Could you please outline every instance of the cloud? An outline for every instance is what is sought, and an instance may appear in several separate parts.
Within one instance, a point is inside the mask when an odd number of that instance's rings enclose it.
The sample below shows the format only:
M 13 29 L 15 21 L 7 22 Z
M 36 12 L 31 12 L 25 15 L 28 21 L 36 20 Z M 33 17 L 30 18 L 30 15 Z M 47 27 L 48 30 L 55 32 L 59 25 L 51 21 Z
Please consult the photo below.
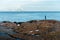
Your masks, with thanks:
M 47 10 L 51 11 L 49 10 L 57 10 L 55 11 L 60 10 L 60 6 L 58 5 L 60 5 L 60 1 L 58 0 L 0 0 L 0 11 L 40 11 L 45 10 L 43 11 Z
M 25 11 L 60 11 L 60 1 L 56 0 L 55 1 L 52 1 L 52 0 L 48 1 L 46 0 L 46 1 L 42 1 L 42 2 L 35 2 L 35 3 L 30 3 L 30 4 L 28 4 L 27 5 L 23 7 Z M 28 5 L 28 6 L 27 6 Z
M 15 11 L 19 10 L 20 11 L 21 10 L 23 5 L 25 4 L 23 0 L 22 1 L 16 0 L 0 0 L 0 11 Z

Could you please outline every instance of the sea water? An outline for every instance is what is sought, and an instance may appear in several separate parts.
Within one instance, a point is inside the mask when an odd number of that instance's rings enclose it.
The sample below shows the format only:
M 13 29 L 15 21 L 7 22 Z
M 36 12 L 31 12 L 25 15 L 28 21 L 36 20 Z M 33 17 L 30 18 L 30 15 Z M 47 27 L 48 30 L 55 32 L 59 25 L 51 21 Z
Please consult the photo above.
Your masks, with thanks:
M 60 12 L 0 12 L 0 21 L 14 21 L 19 22 L 23 22 L 31 20 L 41 20 L 45 19 L 45 15 L 46 16 L 48 21 L 48 19 L 59 20 L 60 20 Z

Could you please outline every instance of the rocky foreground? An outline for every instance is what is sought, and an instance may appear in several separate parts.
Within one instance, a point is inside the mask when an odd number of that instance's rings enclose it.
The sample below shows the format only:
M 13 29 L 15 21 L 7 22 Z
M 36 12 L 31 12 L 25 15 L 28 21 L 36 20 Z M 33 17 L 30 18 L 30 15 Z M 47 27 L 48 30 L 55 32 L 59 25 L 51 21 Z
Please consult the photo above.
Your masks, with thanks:
M 52 20 L 30 20 L 32 21 L 22 22 L 14 22 L 4 21 L 0 23 L 0 40 L 60 40 L 60 21 Z M 2 35 L 1 36 L 1 34 L 2 34 Z M 5 36 L 4 37 L 4 35 L 5 35 Z

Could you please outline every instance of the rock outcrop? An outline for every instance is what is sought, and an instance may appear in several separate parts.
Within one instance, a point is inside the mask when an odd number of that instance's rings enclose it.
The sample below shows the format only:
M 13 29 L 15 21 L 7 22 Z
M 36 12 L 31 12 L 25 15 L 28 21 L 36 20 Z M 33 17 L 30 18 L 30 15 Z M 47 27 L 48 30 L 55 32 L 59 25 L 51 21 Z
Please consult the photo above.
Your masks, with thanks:
M 9 28 L 9 29 L 7 30 L 11 29 L 13 30 L 11 31 L 12 30 L 9 30 L 12 32 L 13 31 L 14 33 L 15 31 L 15 34 L 7 34 L 13 38 L 22 38 L 22 40 L 60 40 L 60 21 L 52 20 L 31 20 L 33 21 L 21 22 L 22 23 L 18 22 L 6 22 L 0 23 L 0 26 L 3 26 Z
M 59 21 L 55 21 L 55 20 L 40 20 L 40 21 L 35 21 L 35 20 L 34 21 L 29 21 L 21 24 L 17 29 L 14 30 L 18 33 L 11 36 L 18 37 L 18 38 L 24 38 L 25 40 L 56 40 L 56 39 L 59 40 L 59 38 L 57 38 L 57 36 L 54 36 L 57 35 L 58 32 L 60 32 L 59 30 L 60 30 L 60 25 L 59 24 L 60 24 L 60 22 Z M 51 38 L 52 36 L 53 38 Z M 56 34 L 54 35 L 54 34 Z M 53 34 L 53 35 L 52 34 Z M 60 35 L 60 34 L 59 34 Z

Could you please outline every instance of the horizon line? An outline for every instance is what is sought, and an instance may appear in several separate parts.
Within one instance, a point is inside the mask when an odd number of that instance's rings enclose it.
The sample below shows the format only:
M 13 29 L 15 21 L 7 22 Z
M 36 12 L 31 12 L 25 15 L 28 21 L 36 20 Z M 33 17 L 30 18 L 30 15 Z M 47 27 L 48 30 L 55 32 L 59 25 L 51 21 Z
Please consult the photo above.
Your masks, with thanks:
M 0 11 L 0 13 L 60 13 L 60 11 Z

